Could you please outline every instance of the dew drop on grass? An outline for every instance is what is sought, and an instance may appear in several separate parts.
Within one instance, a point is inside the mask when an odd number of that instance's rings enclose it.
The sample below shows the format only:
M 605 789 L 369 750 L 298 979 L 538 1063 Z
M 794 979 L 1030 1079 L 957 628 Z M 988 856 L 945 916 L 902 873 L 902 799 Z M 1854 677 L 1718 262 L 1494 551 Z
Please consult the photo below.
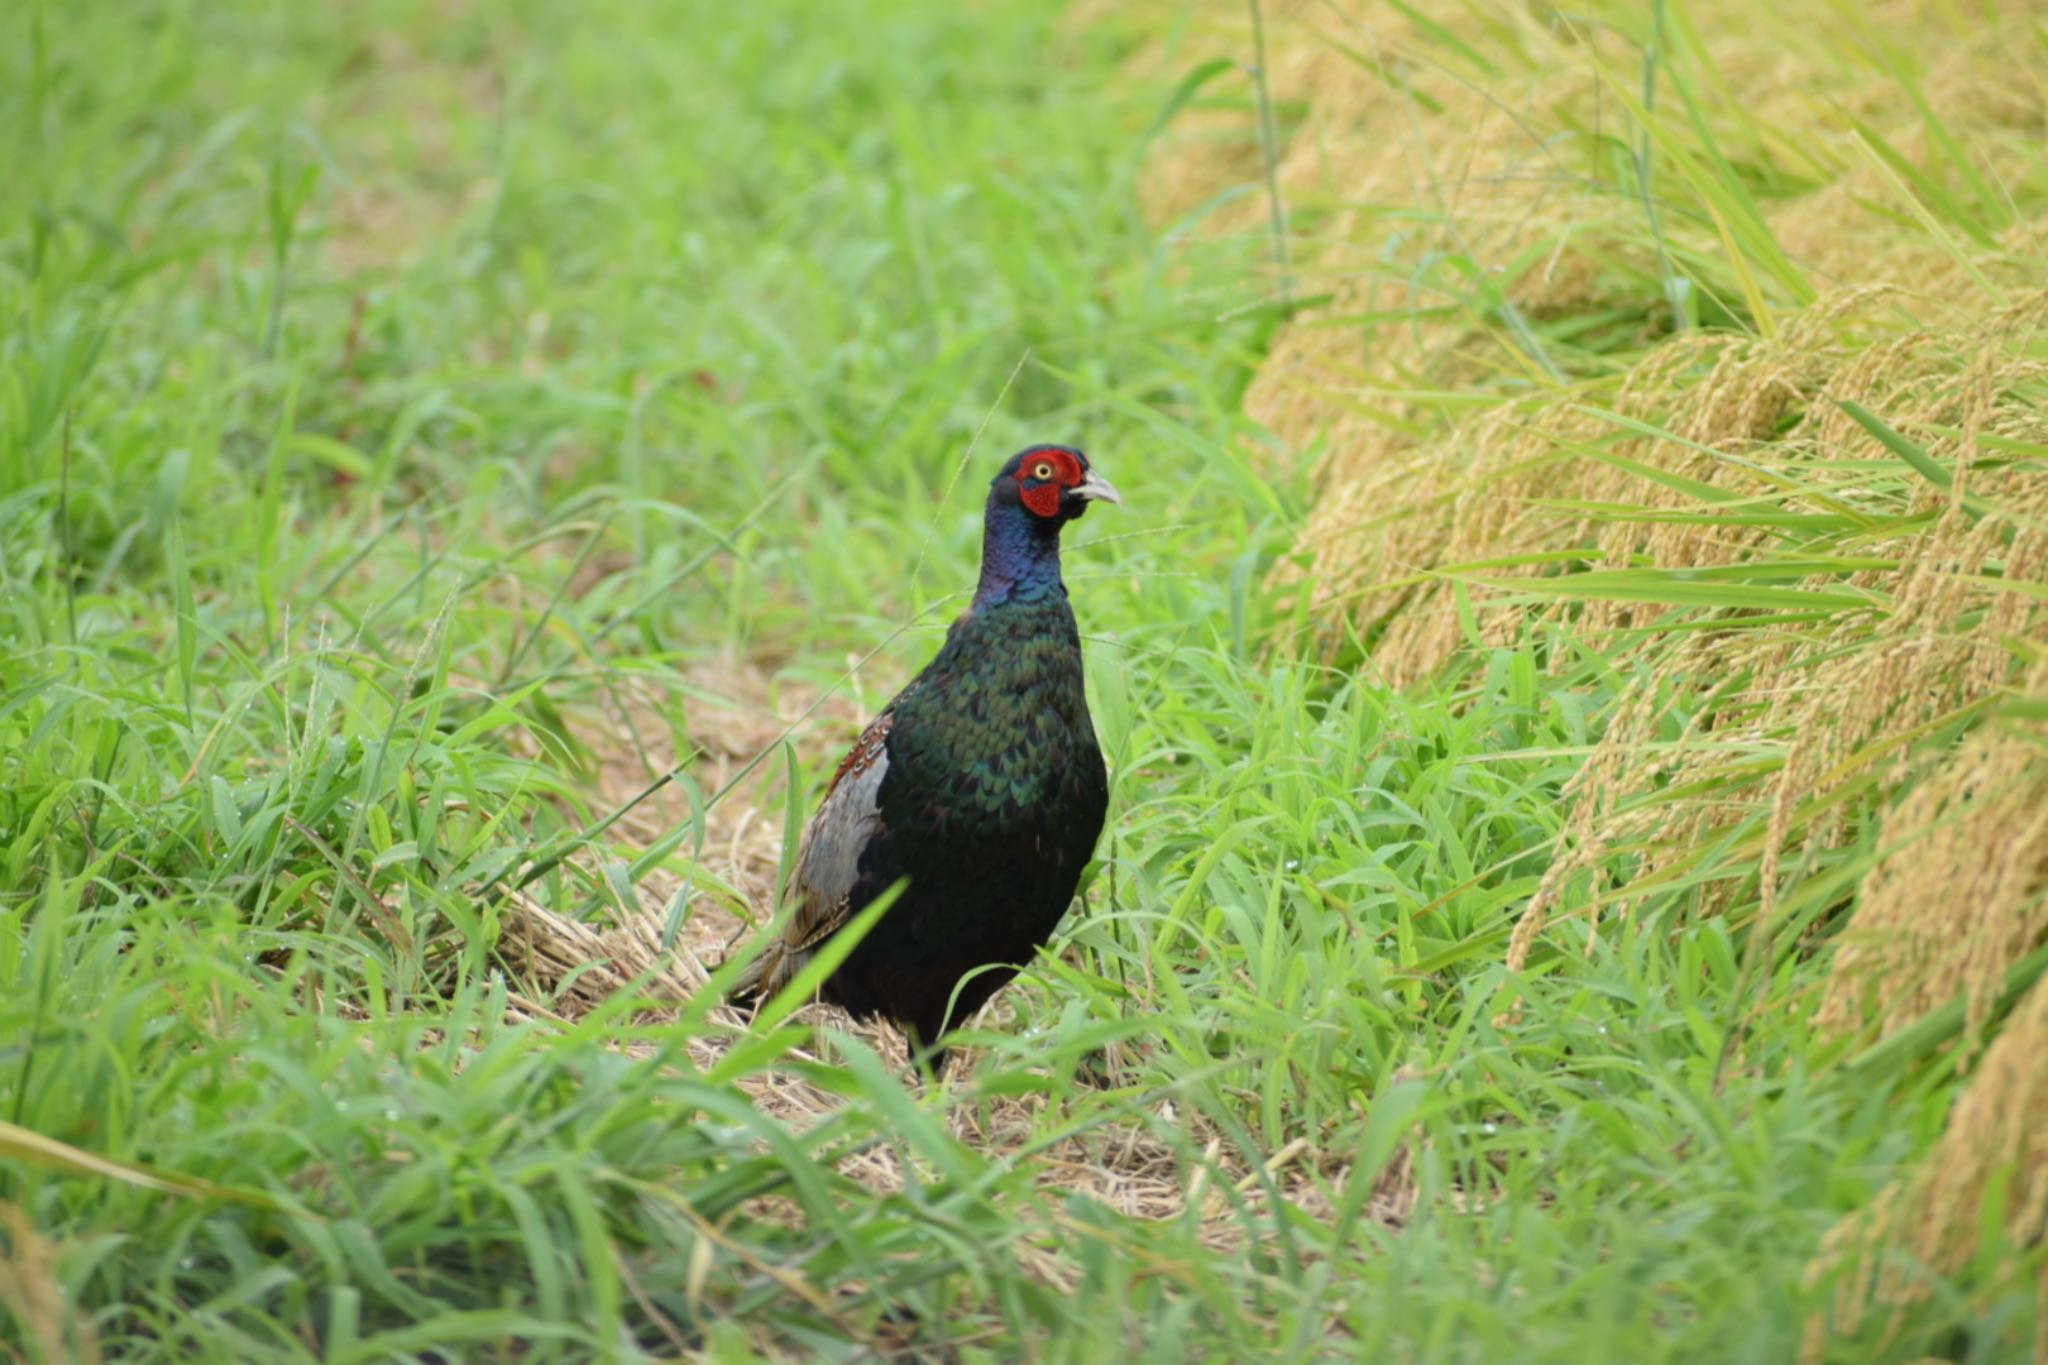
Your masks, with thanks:
M 1299 859 L 1288 859 L 1285 864 L 1285 870 L 1291 872 L 1300 870 L 1301 862 Z

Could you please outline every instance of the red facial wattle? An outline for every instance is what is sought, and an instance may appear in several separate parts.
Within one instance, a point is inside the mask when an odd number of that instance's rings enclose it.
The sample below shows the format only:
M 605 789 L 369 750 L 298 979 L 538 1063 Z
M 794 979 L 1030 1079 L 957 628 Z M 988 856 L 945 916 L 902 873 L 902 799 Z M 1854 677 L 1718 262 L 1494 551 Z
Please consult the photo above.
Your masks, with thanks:
M 1062 489 L 1057 483 L 1045 483 L 1035 486 L 1026 485 L 1021 488 L 1021 499 L 1026 508 L 1039 517 L 1047 518 L 1058 516 Z
M 1027 509 L 1040 518 L 1054 518 L 1060 514 L 1062 496 L 1066 490 L 1081 483 L 1084 477 L 1078 463 L 1070 453 L 1062 450 L 1050 449 L 1031 453 L 1023 462 L 1017 472 L 1021 500 Z

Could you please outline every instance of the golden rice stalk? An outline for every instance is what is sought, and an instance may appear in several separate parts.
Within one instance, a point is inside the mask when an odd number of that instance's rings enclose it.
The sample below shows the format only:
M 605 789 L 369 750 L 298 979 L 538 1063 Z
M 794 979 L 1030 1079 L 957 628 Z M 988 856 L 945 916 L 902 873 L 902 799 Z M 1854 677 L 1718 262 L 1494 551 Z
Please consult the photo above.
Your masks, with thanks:
M 59 1248 L 37 1230 L 24 1209 L 14 1203 L 0 1202 L 0 1322 L 13 1321 L 30 1354 L 22 1358 L 9 1349 L 9 1358 L 96 1365 L 103 1357 L 90 1320 L 71 1302 L 59 1276 Z
M 2048 636 L 2048 483 L 2027 451 L 2048 445 L 2042 82 L 2016 53 L 2037 39 L 2029 5 L 2009 0 L 1962 12 L 1932 0 L 1671 13 L 1657 111 L 1641 109 L 1646 7 L 1594 0 L 1573 9 L 1440 3 L 1362 7 L 1266 2 L 1267 84 L 1285 117 L 1276 166 L 1301 293 L 1321 297 L 1280 329 L 1245 401 L 1283 448 L 1316 453 L 1317 507 L 1275 582 L 1306 593 L 1312 640 L 1331 652 L 1365 641 L 1375 670 L 1397 685 L 1429 677 L 1473 641 L 1509 646 L 1546 627 L 1611 660 L 1627 680 L 1595 750 L 1568 788 L 1565 839 L 1510 942 L 1509 965 L 1522 967 L 1555 909 L 1616 910 L 1664 880 L 1698 876 L 1707 912 L 1751 901 L 1768 931 L 1818 853 L 1882 810 L 1882 838 L 1825 988 L 1823 1026 L 1890 1033 L 1960 994 L 1969 1004 L 1965 1047 L 1979 1047 L 2010 966 L 2047 938 L 2048 762 L 2038 732 L 1999 714 L 2009 698 L 2048 699 Z M 1975 1256 L 1986 1194 L 2012 1246 L 2048 1237 L 2048 982 L 2039 983 L 1989 1046 L 1932 1162 L 1834 1235 L 1814 1274 L 1840 1275 L 1834 1323 L 1816 1323 L 1810 1349 L 1918 1292 L 1887 1246 L 1951 1274 Z M 1169 130 L 1146 169 L 1147 196 L 1192 256 L 1255 244 L 1264 225 L 1257 116 L 1249 98 L 1216 98 Z M 1769 583 L 1828 601 L 1826 612 L 1790 612 L 1571 590 L 1585 571 Z M 1216 0 L 1169 24 L 1132 61 L 1156 82 L 1217 54 L 1250 60 L 1248 7 Z M 1739 162 L 1759 233 L 1739 245 L 1726 219 L 1738 196 L 1682 181 L 1683 157 Z M 1703 330 L 1672 336 L 1669 259 L 1699 292 Z M 1843 405 L 1874 414 L 1948 480 L 1914 474 Z M 1653 128 L 1657 222 L 1625 186 Z M 1836 561 L 1743 581 L 1744 571 L 1787 561 L 1794 543 Z M 1997 202 L 1975 217 L 1955 209 L 1977 172 Z M 1669 721 L 1678 700 L 1691 718 L 1674 739 Z M 1674 115 L 1677 78 L 1698 98 Z
M 1665 250 L 1686 255 L 1697 284 L 1724 310 L 1763 305 L 1754 325 L 1772 332 L 1784 300 L 1745 299 L 1724 232 L 1667 169 L 1648 192 L 1666 200 L 1654 228 L 1621 160 L 1639 133 L 1625 106 L 1643 59 L 1643 6 L 1594 4 L 1566 14 L 1546 6 L 1338 7 L 1312 0 L 1264 3 L 1268 88 L 1285 117 L 1276 173 L 1290 224 L 1290 254 L 1305 291 L 1329 295 L 1280 332 L 1247 397 L 1247 410 L 1296 449 L 1329 448 L 1317 477 L 1332 486 L 1385 478 L 1479 389 L 1501 397 L 1555 380 L 1558 362 L 1516 342 L 1515 324 L 1607 312 L 1652 340 L 1665 321 L 1657 301 Z M 1965 265 L 1949 240 L 1899 227 L 1917 192 L 1887 166 L 1886 153 L 1939 165 L 1948 135 L 1991 164 L 2035 156 L 2042 122 L 2040 92 L 2023 81 L 1986 81 L 1984 73 L 2010 68 L 2012 31 L 1925 1 L 1881 5 L 1870 26 L 1926 36 L 1916 102 L 1862 25 L 1768 9 L 1700 25 L 1686 75 L 1699 88 L 1714 139 L 1734 158 L 1781 167 L 1782 190 L 1758 205 L 1789 262 L 1818 288 L 1841 290 L 1877 280 L 1908 291 L 1920 317 L 1953 319 L 1988 302 L 1975 277 L 1997 291 L 2043 254 L 2038 225 L 2017 222 L 1984 258 Z M 1265 219 L 1258 122 L 1247 75 L 1205 84 L 1206 102 L 1177 116 L 1145 162 L 1147 201 L 1191 254 L 1260 237 Z M 1253 48 L 1248 7 L 1235 0 L 1164 13 L 1129 63 L 1132 76 L 1159 85 L 1217 55 L 1248 66 Z
M 1882 527 L 1855 549 L 1868 568 L 1814 574 L 1814 588 L 1866 590 L 1871 604 L 1798 629 L 1744 629 L 1744 611 L 1721 611 L 1729 629 L 1629 636 L 1665 609 L 1654 602 L 1559 600 L 1546 614 L 1573 610 L 1572 631 L 1592 647 L 1641 656 L 1647 673 L 1617 706 L 1593 756 L 1571 785 L 1566 849 L 1548 871 L 1512 942 L 1508 962 L 1519 968 L 1567 884 L 1625 846 L 1640 849 L 1635 882 L 1646 883 L 1767 803 L 1758 893 L 1768 921 L 1789 847 L 1829 847 L 1844 831 L 1836 795 L 1884 764 L 1887 786 L 1905 779 L 1911 737 L 2014 684 L 2006 640 L 2048 641 L 2038 585 L 2048 584 L 2048 482 L 2021 465 L 1977 468 L 1987 436 L 2048 443 L 2048 422 L 2021 390 L 2042 373 L 2028 342 L 2048 313 L 2046 294 L 1975 327 L 1919 330 L 1872 348 L 1826 344 L 1802 322 L 1773 343 L 1727 342 L 1707 375 L 1656 400 L 1671 439 L 1642 438 L 1607 445 L 1641 465 L 1792 508 L 1860 508 Z M 1452 563 L 1482 557 L 1487 547 L 1584 548 L 1589 563 L 1697 570 L 1767 557 L 1773 526 L 1625 520 L 1580 523 L 1545 509 L 1542 482 L 1591 503 L 1679 510 L 1697 500 L 1598 461 L 1513 475 L 1522 444 L 1494 459 L 1484 492 L 1512 509 L 1447 527 L 1436 553 Z M 1950 491 L 1928 484 L 1893 493 L 1887 520 L 1867 477 L 1875 441 L 1839 407 L 1846 401 L 1889 414 L 1957 473 Z M 1464 643 L 1448 586 L 1412 589 L 1375 652 L 1427 671 Z M 1667 709 L 1652 700 L 1682 692 L 1699 698 L 1691 727 L 1676 745 L 1655 745 Z M 1529 610 L 1511 600 L 1477 610 L 1486 634 L 1506 644 L 1523 628 Z M 1713 796 L 1683 803 L 1650 799 L 1665 782 Z M 1484 461 L 1499 439 L 1481 425 L 1470 445 Z M 1727 881 L 1707 890 L 1710 910 L 1740 889 Z M 1972 518 L 1971 493 L 1991 499 L 1998 512 Z M 1519 443 L 1558 429 L 1534 425 L 1514 435 Z M 1705 451 L 1739 456 L 1725 464 Z
M 2048 441 L 2036 403 L 2018 392 L 2042 373 L 2030 340 L 2047 309 L 2037 251 L 2048 221 L 2013 220 L 1997 241 L 1961 247 L 1922 202 L 1940 186 L 1902 181 L 1897 161 L 1937 165 L 1955 140 L 2012 185 L 2039 168 L 2040 89 L 1985 81 L 2026 26 L 1965 21 L 1933 3 L 1889 3 L 1869 22 L 1928 40 L 1905 62 L 1857 21 L 1769 11 L 1664 35 L 1665 92 L 1690 81 L 1702 124 L 1646 112 L 1631 86 L 1647 41 L 1639 10 L 1433 5 L 1347 12 L 1306 0 L 1263 4 L 1272 95 L 1293 113 L 1276 173 L 1295 228 L 1294 265 L 1329 295 L 1282 330 L 1247 397 L 1247 409 L 1296 449 L 1324 448 L 1317 507 L 1278 582 L 1298 581 L 1326 646 L 1367 639 L 1376 671 L 1398 684 L 1432 675 L 1472 640 L 1508 644 L 1547 621 L 1645 671 L 1572 788 L 1566 845 L 1516 933 L 1509 961 L 1521 965 L 1552 906 L 1623 847 L 1636 852 L 1635 886 L 1680 867 L 1707 838 L 1763 814 L 1756 894 L 1769 921 L 1791 856 L 1840 839 L 1846 798 L 1882 758 L 1892 785 L 1910 776 L 1911 736 L 2006 686 L 2012 668 L 2001 637 L 2040 638 L 2038 602 L 2005 585 L 2041 580 L 2043 487 L 2025 470 L 1978 471 L 1984 438 Z M 1792 583 L 1865 593 L 1870 605 L 1797 627 L 1754 629 L 1745 611 L 1720 611 L 1729 628 L 1657 639 L 1666 601 L 1498 592 L 1570 568 L 1714 572 L 1766 560 L 1780 542 L 1769 516 L 1702 518 L 1701 486 L 1726 505 L 1788 515 L 1865 517 L 1883 530 L 1844 547 L 1873 566 Z M 1794 275 L 1758 285 L 1770 247 L 1733 250 L 1723 200 L 1664 169 L 1658 227 L 1609 161 L 1658 126 L 1658 156 L 1730 157 L 1776 171 L 1756 207 Z M 1249 8 L 1203 5 L 1132 60 L 1156 78 L 1212 52 L 1250 53 Z M 1664 252 L 1684 254 L 1693 282 L 1752 324 L 1664 338 L 1656 296 Z M 1164 143 L 1152 165 L 1168 181 L 1245 172 L 1210 155 L 1218 127 L 1253 137 L 1252 105 L 1207 109 L 1200 133 Z M 1955 473 L 1953 488 L 1870 474 L 1884 453 L 1841 404 L 1877 412 Z M 1568 357 L 1578 381 L 1566 383 L 1537 323 L 1594 315 L 1635 318 L 1639 336 Z M 1704 699 L 1677 745 L 1654 743 L 1676 695 Z M 1212 233 L 1253 233 L 1258 214 L 1209 217 Z M 1652 799 L 1664 783 L 1711 794 L 1681 805 Z M 1746 892 L 1727 877 L 1706 887 L 1708 909 Z M 1973 489 L 2011 514 L 1987 519 L 1967 503 Z M 1851 282 L 1802 305 L 1805 283 Z
M 1844 1219 L 1830 1232 L 1808 1272 L 1810 1284 L 1833 1282 L 1833 1314 L 1817 1316 L 1808 1324 L 1802 1359 L 1819 1362 L 1832 1336 L 1855 1337 L 1875 1310 L 1889 1310 L 1887 1333 L 1902 1322 L 1905 1310 L 1927 1296 L 1926 1271 L 1949 1276 L 1964 1270 L 1987 1249 L 1979 1245 L 1987 1228 L 1995 1228 L 2008 1249 L 2038 1246 L 2048 1235 L 2048 1069 L 2041 1060 L 2048 1047 L 2048 980 L 2037 981 L 1986 1053 L 1937 1147 L 1916 1173 L 1887 1189 L 1869 1208 Z M 2033 1358 L 2048 1359 L 2048 1275 L 2038 1283 L 2039 1311 Z
M 1884 819 L 1886 858 L 1864 881 L 1855 912 L 1841 938 L 1817 1023 L 1835 1032 L 1852 1031 L 1874 1016 L 1887 1035 L 1963 993 L 1969 1004 L 1964 1048 L 1974 1050 L 2011 966 L 2048 939 L 2048 901 L 2041 894 L 2048 881 L 2048 750 L 2039 734 L 1984 730 L 1971 735 L 1938 771 L 1914 788 Z

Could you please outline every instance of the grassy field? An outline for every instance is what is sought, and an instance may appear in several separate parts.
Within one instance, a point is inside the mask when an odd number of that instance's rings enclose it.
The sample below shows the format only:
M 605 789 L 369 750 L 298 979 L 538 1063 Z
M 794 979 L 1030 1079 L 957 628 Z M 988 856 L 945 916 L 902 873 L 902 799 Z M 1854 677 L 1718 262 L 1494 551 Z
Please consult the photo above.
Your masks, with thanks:
M 31 3 L 0 22 L 0 790 L 0 1346 L 19 1359 L 301 1360 L 666 1358 L 1708 1360 L 2023 1359 L 2038 1337 L 2044 1253 L 1999 1218 L 2018 1166 L 1984 1195 L 1973 1256 L 1939 1265 L 1900 1240 L 1883 1268 L 1917 1287 L 1900 1312 L 1827 1319 L 1855 1265 L 1822 1259 L 1829 1232 L 1939 1152 L 1969 1069 L 1960 998 L 1879 1037 L 1823 1018 L 1835 940 L 1882 845 L 1883 802 L 1861 787 L 1761 907 L 1774 794 L 1710 772 L 1732 820 L 1689 825 L 1713 860 L 1677 866 L 1626 829 L 1584 824 L 1585 791 L 1708 714 L 1640 642 L 1700 635 L 1696 619 L 1549 609 L 1531 561 L 1476 565 L 1453 530 L 1370 561 L 1330 538 L 1405 496 L 1346 468 L 1341 420 L 1287 417 L 1273 358 L 1323 363 L 1315 388 L 1374 428 L 1515 464 L 1457 421 L 1563 386 L 1596 407 L 1674 325 L 1765 348 L 1818 292 L 1715 249 L 1710 208 L 1657 234 L 1634 191 L 1604 197 L 1593 286 L 1540 312 L 1427 273 L 1483 280 L 1406 228 L 1363 230 L 1308 183 L 1318 117 L 1278 51 L 1263 135 L 1247 33 L 1216 38 L 1164 11 L 1075 15 L 1017 1 L 663 7 L 383 0 L 338 7 Z M 1028 439 L 1080 443 L 1126 497 L 1076 528 L 1067 562 L 1113 787 L 1110 833 L 1064 936 L 968 1035 L 967 1065 L 934 1091 L 904 1079 L 898 1040 L 814 1009 L 747 1027 L 694 992 L 744 921 L 765 918 L 800 819 L 861 720 L 927 657 L 973 583 L 987 473 Z M 1912 459 L 1871 448 L 1820 491 L 1848 507 L 1813 525 L 1751 493 L 1739 529 L 1790 528 L 1751 597 L 1690 605 L 1800 624 L 1767 590 L 1861 572 L 1937 517 Z M 1936 244 L 2016 231 L 2048 198 L 2026 177 L 1889 212 L 1897 237 Z M 1616 134 L 1608 169 L 1658 157 L 1761 196 L 1776 164 L 1706 117 L 1658 142 Z M 1385 378 L 1302 340 L 1368 329 L 1453 358 L 1520 336 L 1522 360 Z M 1451 564 L 1428 628 L 1353 606 L 1424 561 Z M 1529 552 L 1582 571 L 1621 498 L 1575 485 L 1548 491 L 1593 531 Z M 1643 868 L 1659 873 L 1621 932 L 1574 908 Z M 1913 738 L 1938 759 L 1977 733 L 1938 706 Z M 2026 338 L 1996 382 L 2031 408 L 2040 382 Z M 1981 483 L 1969 522 L 2034 526 Z M 1409 285 L 1405 303 L 1346 294 L 1347 273 Z M 2035 285 L 2019 245 L 1986 288 Z M 1969 1019 L 1987 1037 L 2013 1003 L 1996 990 Z M 1345 514 L 1330 489 L 1356 483 L 1381 502 Z M 1276 239 L 1268 177 L 1300 215 Z M 1640 546 L 1611 568 L 1673 572 Z

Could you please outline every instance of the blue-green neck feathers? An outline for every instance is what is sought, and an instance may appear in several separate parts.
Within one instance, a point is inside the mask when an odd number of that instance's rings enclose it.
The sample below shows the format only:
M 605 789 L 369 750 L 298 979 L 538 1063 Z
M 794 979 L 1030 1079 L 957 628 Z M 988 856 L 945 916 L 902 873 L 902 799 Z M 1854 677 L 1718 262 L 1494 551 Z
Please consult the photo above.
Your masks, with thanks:
M 1039 517 L 1014 502 L 1004 503 L 992 497 L 986 511 L 982 567 L 978 588 L 970 609 L 975 612 L 1006 602 L 1033 602 L 1064 593 L 1059 556 L 1060 519 Z

